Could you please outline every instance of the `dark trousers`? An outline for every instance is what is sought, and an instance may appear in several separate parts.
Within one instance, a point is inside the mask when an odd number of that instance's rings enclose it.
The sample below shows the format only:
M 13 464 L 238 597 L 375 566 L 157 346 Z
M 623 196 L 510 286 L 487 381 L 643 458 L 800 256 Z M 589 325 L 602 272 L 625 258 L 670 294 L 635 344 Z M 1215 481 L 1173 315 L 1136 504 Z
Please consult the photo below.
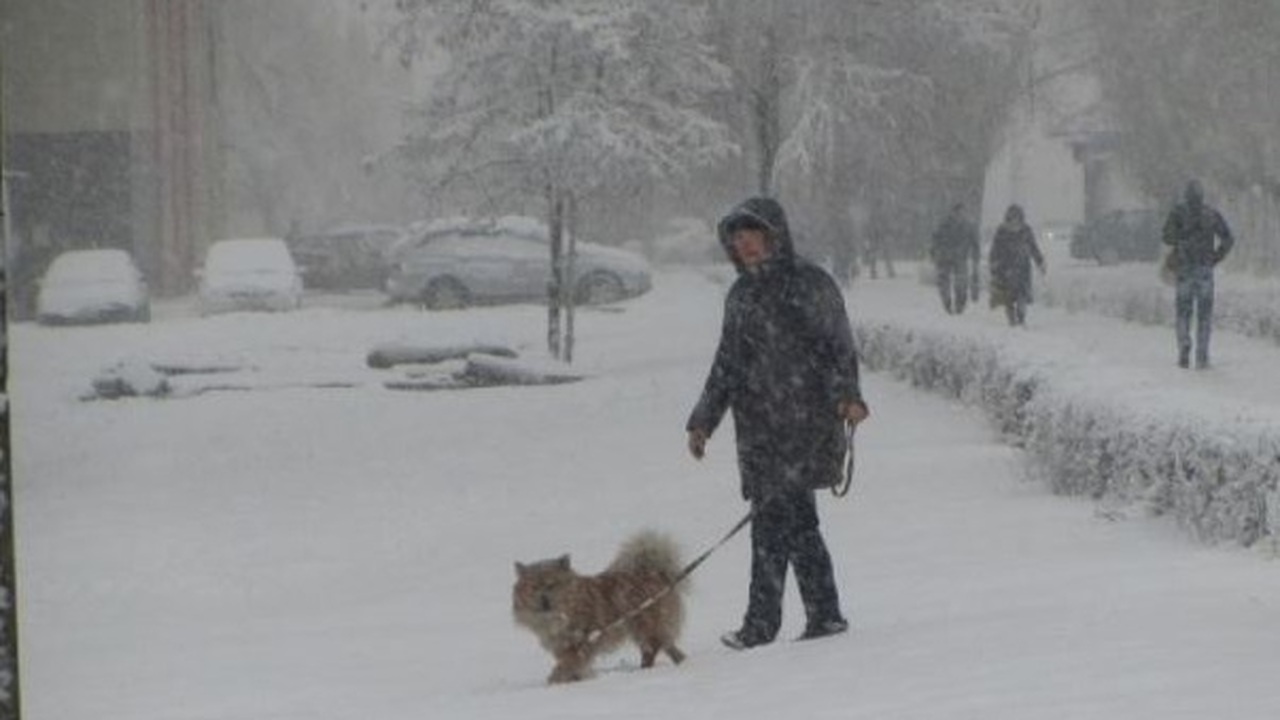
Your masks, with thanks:
M 1207 367 L 1209 360 L 1209 348 L 1214 299 L 1214 279 L 1212 266 L 1190 267 L 1177 277 L 1175 306 L 1176 314 L 1176 334 L 1180 365 L 1187 366 L 1192 349 L 1192 315 L 1195 314 L 1195 354 L 1197 367 Z
M 944 264 L 937 266 L 937 284 L 944 308 L 948 314 L 961 314 L 965 309 L 969 293 L 969 279 L 963 266 Z
M 782 600 L 788 566 L 793 567 L 809 625 L 814 626 L 828 620 L 842 619 L 830 556 L 819 529 L 815 493 L 810 490 L 776 492 L 766 503 L 755 499 L 756 515 L 751 522 L 752 556 L 749 602 L 743 627 L 744 631 L 759 641 L 766 642 L 776 637 L 782 622 Z
M 1021 298 L 1012 298 L 1005 307 L 1006 317 L 1010 326 L 1018 326 L 1025 325 L 1027 305 L 1026 300 Z

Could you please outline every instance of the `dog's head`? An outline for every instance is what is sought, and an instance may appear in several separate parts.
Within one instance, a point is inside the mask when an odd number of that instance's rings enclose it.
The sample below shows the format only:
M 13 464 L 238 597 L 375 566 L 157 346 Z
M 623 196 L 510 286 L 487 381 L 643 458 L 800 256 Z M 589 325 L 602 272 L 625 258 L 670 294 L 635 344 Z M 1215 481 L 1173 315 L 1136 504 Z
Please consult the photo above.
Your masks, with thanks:
M 516 580 L 513 590 L 513 609 L 517 611 L 547 613 L 556 611 L 559 607 L 561 594 L 575 576 L 570 561 L 570 557 L 567 553 L 557 558 L 528 563 L 515 562 Z

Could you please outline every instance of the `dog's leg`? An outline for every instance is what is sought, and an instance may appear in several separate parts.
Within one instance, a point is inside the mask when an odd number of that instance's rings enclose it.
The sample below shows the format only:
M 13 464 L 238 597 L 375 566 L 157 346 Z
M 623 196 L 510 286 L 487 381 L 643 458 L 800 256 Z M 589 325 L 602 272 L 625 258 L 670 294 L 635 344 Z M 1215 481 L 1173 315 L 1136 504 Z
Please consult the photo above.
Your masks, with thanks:
M 641 668 L 651 668 L 655 663 L 656 657 L 658 653 L 658 646 L 646 644 L 641 646 Z
M 589 657 L 579 648 L 575 646 L 556 652 L 557 663 L 547 681 L 550 684 L 578 681 L 585 678 L 585 671 L 590 661 Z
M 673 662 L 678 665 L 678 664 L 682 663 L 686 656 L 682 651 L 673 644 L 667 644 L 663 649 Z

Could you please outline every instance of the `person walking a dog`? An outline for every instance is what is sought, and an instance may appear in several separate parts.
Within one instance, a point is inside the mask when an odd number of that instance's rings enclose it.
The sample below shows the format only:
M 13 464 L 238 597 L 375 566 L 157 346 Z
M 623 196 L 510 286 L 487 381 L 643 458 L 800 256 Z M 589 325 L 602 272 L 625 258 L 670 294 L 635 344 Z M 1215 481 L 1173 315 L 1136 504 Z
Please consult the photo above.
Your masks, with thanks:
M 944 309 L 949 314 L 963 314 L 971 292 L 973 300 L 977 301 L 980 252 L 978 233 L 974 225 L 965 217 L 963 204 L 957 202 L 933 234 L 929 252 L 936 269 L 936 280 Z
M 1196 314 L 1195 355 L 1197 369 L 1206 369 L 1209 364 L 1209 345 L 1213 311 L 1214 289 L 1214 269 L 1229 253 L 1234 243 L 1230 229 L 1220 213 L 1204 202 L 1204 192 L 1200 183 L 1194 179 L 1188 182 L 1184 192 L 1184 201 L 1171 210 L 1163 230 L 1163 242 L 1171 247 L 1170 259 L 1176 282 L 1175 306 L 1178 365 L 1183 368 L 1189 367 L 1192 348 L 1191 315 Z
M 855 426 L 870 415 L 860 390 L 857 356 L 843 298 L 835 281 L 821 268 L 796 254 L 783 207 L 771 198 L 755 197 L 733 208 L 718 224 L 719 240 L 737 269 L 738 277 L 727 294 L 719 343 L 701 395 L 686 424 L 689 452 L 700 461 L 710 438 L 728 410 L 733 412 L 742 495 L 752 506 L 751 527 L 752 557 L 748 604 L 742 626 L 720 638 L 730 648 L 743 649 L 773 642 L 780 629 L 787 567 L 793 567 L 807 619 L 802 640 L 845 632 L 849 625 L 842 612 L 829 551 L 819 528 L 815 489 L 837 485 L 846 448 L 845 424 Z

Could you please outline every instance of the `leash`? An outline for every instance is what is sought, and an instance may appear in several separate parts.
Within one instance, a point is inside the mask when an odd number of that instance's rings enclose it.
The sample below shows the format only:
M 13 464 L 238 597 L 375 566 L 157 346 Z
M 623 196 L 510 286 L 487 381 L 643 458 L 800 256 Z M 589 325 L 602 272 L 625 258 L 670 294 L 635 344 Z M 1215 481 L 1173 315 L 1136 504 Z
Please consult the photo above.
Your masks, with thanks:
M 604 626 L 591 632 L 584 641 L 587 649 L 601 642 L 605 635 L 620 627 L 650 608 L 673 591 L 716 551 L 724 545 L 744 528 L 772 498 L 767 497 L 759 503 L 753 503 L 750 510 L 722 537 L 690 562 L 660 590 L 626 613 Z M 850 490 L 856 465 L 854 446 L 854 425 L 846 424 L 845 431 L 846 449 L 843 466 L 843 475 L 841 480 L 830 488 L 836 497 L 844 497 Z
M 846 443 L 843 467 L 843 478 L 836 484 L 831 487 L 832 494 L 839 499 L 846 496 L 851 488 L 853 476 L 856 466 L 856 460 L 854 440 L 855 428 L 854 424 L 846 423 L 845 430 L 845 437 Z
M 689 563 L 659 591 L 631 610 L 603 627 L 593 631 L 587 637 L 585 643 L 588 648 L 599 643 L 606 634 L 620 627 L 645 611 L 672 592 L 699 566 L 712 554 L 743 529 L 757 514 L 759 508 L 769 501 L 767 499 L 759 504 L 753 503 L 751 509 L 718 541 Z

